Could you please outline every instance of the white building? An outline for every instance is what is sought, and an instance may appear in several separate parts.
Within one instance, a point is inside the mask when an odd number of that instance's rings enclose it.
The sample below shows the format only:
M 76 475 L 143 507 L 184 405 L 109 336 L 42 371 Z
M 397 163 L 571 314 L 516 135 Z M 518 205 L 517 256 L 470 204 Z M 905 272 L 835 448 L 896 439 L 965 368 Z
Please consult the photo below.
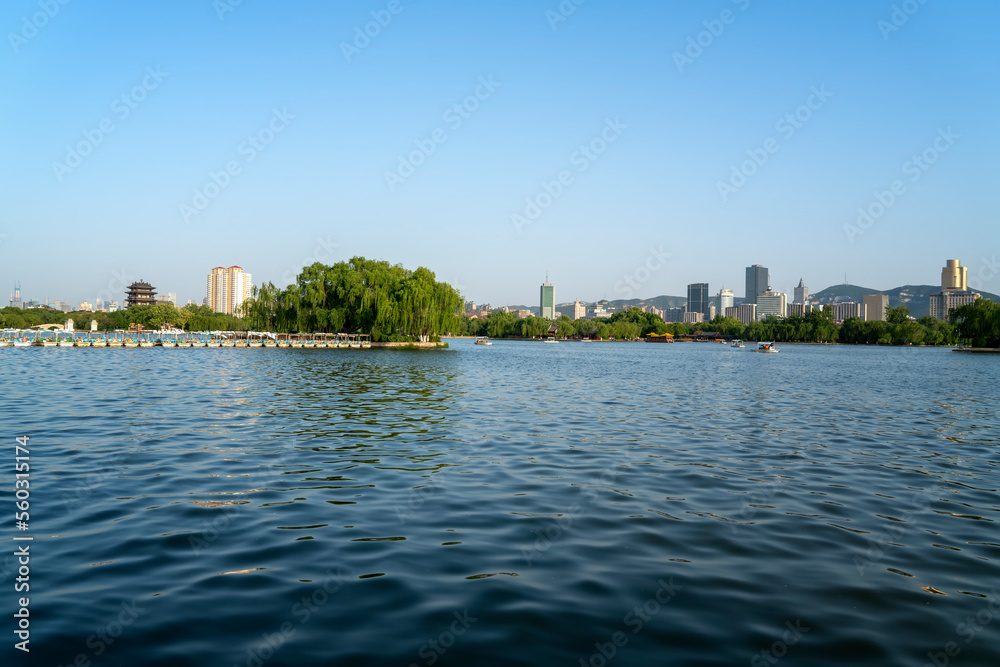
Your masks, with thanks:
M 757 303 L 756 316 L 758 320 L 762 320 L 766 317 L 772 315 L 781 318 L 785 318 L 787 313 L 787 295 L 784 293 L 778 293 L 768 290 L 757 297 Z
M 252 275 L 244 272 L 238 265 L 226 268 L 220 267 L 213 268 L 208 276 L 207 283 L 207 303 L 213 311 L 229 314 L 238 314 L 242 303 L 251 297 L 252 291 Z
M 717 313 L 725 313 L 726 309 L 734 306 L 734 291 L 731 289 L 721 289 L 716 298 L 717 300 Z
M 585 303 L 581 303 L 579 300 L 575 300 L 573 308 L 573 314 L 572 319 L 574 320 L 585 319 L 587 310 Z

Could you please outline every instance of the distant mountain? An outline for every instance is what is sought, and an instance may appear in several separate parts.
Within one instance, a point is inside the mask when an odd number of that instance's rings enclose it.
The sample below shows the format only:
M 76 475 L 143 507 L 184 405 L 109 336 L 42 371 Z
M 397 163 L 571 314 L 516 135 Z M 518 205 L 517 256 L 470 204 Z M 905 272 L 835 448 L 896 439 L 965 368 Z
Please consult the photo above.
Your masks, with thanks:
M 663 295 L 646 299 L 614 300 L 608 301 L 608 305 L 617 311 L 631 307 L 653 306 L 659 309 L 663 309 L 683 307 L 687 301 L 686 297 Z M 568 302 L 569 303 L 557 304 L 556 309 L 558 313 L 573 317 L 573 311 L 574 303 Z M 532 308 L 533 312 L 537 312 L 537 308 Z M 589 305 L 593 305 L 593 302 L 588 302 Z
M 917 319 L 929 315 L 929 296 L 940 292 L 940 286 L 922 285 L 907 285 L 883 291 L 852 285 L 836 285 L 827 288 L 810 296 L 810 302 L 816 304 L 830 304 L 840 302 L 861 302 L 864 295 L 881 293 L 889 296 L 889 305 L 893 307 L 904 306 L 909 308 L 913 317 Z M 979 291 L 983 298 L 991 299 L 995 302 L 1000 302 L 1000 298 L 995 294 Z

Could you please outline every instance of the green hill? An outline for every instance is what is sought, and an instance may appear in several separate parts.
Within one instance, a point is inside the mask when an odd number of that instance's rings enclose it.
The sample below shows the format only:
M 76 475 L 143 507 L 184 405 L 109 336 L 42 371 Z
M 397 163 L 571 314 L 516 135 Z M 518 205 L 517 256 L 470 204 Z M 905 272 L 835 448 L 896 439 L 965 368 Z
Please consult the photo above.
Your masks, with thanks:
M 911 310 L 911 316 L 917 319 L 929 315 L 929 303 L 931 295 L 940 292 L 940 286 L 922 285 L 906 285 L 882 291 L 851 285 L 835 285 L 809 296 L 813 304 L 829 304 L 848 301 L 861 302 L 864 295 L 881 293 L 889 296 L 889 305 L 893 307 L 905 306 Z M 996 294 L 980 291 L 981 296 L 999 303 L 1000 299 Z

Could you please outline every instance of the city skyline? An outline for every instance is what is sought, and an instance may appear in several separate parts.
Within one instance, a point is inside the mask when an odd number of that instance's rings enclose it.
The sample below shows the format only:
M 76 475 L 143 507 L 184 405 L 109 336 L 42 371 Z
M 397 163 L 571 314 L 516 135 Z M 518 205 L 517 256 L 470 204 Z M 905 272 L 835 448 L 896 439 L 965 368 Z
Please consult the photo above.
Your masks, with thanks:
M 920 4 L 914 14 L 894 19 L 892 5 L 854 1 L 826 5 L 740 0 L 711 7 L 642 2 L 626 7 L 586 2 L 562 17 L 559 3 L 519 0 L 497 6 L 398 4 L 390 22 L 362 34 L 387 3 L 347 6 L 305 1 L 294 6 L 201 3 L 160 12 L 154 7 L 66 6 L 36 27 L 37 1 L 15 0 L 0 13 L 9 34 L 0 79 L 5 91 L 5 160 L 0 170 L 0 285 L 20 282 L 27 297 L 83 302 L 142 277 L 188 301 L 202 302 L 203 267 L 237 264 L 252 267 L 256 282 L 286 286 L 304 264 L 361 256 L 430 269 L 470 299 L 494 303 L 535 303 L 540 266 L 560 285 L 594 300 L 679 295 L 694 281 L 740 290 L 747 261 L 771 267 L 773 289 L 790 294 L 801 276 L 816 289 L 844 282 L 878 289 L 935 282 L 931 269 L 944 257 L 964 257 L 972 275 L 996 257 L 992 216 L 1000 201 L 992 180 L 1000 133 L 994 120 L 1000 105 L 989 82 L 1000 64 L 990 28 L 1000 16 L 996 3 Z M 978 288 L 1000 293 L 1000 277 Z M 44 271 L 33 251 L 45 248 Z
M 24 292 L 22 282 L 17 279 L 10 291 L 9 303 L 13 303 L 15 299 L 24 303 L 32 302 L 47 305 L 59 304 L 68 305 L 88 303 L 96 309 L 102 309 L 98 304 L 110 302 L 125 303 L 129 284 L 142 280 L 125 274 L 116 274 L 115 278 L 118 282 L 129 281 L 121 287 L 120 294 L 112 292 L 106 288 L 94 298 L 79 300 L 49 299 L 47 295 L 40 299 Z M 939 283 L 941 271 L 940 267 L 933 273 L 938 274 L 937 279 L 920 282 L 915 281 L 901 282 L 882 288 L 848 282 L 833 283 L 817 290 L 812 289 L 801 275 L 796 285 L 786 290 L 772 288 L 772 292 L 786 294 L 788 303 L 799 302 L 796 296 L 802 286 L 808 299 L 824 289 L 841 285 L 849 285 L 884 291 L 907 285 L 935 286 Z M 962 266 L 963 278 L 970 289 L 988 292 L 982 285 L 992 283 L 1000 274 L 1000 266 L 994 258 L 981 257 L 975 269 L 970 275 L 968 265 Z M 178 307 L 191 303 L 200 305 L 210 301 L 209 288 L 202 287 L 201 298 L 179 298 L 174 291 L 163 291 L 163 300 L 170 301 Z M 705 305 L 711 304 L 716 305 L 720 291 L 728 292 L 737 299 L 746 299 L 746 290 L 741 296 L 736 290 L 723 286 L 716 288 L 710 283 L 696 283 L 705 286 L 707 297 Z M 630 300 L 620 297 L 597 296 L 591 299 L 575 297 L 572 301 L 560 301 L 554 298 L 554 305 L 563 307 L 574 302 L 593 304 L 603 301 Z M 686 298 L 695 282 L 689 284 L 673 293 L 668 292 L 631 297 L 630 299 L 647 300 L 662 296 Z M 495 307 L 534 305 L 540 297 L 497 303 Z M 244 273 L 241 266 L 235 265 L 225 269 L 219 265 L 209 271 L 209 286 L 213 272 L 238 269 L 248 282 L 252 280 L 250 273 Z M 770 267 L 755 264 L 744 268 L 746 280 L 750 280 L 751 270 L 756 268 L 767 274 L 766 282 L 770 283 Z M 494 305 L 488 301 L 474 298 L 467 294 L 462 294 L 464 301 Z M 547 274 L 542 287 L 554 288 L 555 284 L 550 282 Z M 159 282 L 152 281 L 153 287 L 159 290 Z

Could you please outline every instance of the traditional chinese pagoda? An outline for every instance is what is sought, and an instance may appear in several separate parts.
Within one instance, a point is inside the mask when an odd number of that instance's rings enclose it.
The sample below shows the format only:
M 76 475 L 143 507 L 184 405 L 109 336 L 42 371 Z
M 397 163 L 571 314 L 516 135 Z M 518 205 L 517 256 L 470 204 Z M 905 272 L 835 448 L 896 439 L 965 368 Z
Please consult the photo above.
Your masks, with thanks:
M 151 285 L 142 281 L 132 283 L 127 289 L 126 302 L 126 308 L 130 308 L 135 305 L 156 305 L 156 296 L 155 288 Z

